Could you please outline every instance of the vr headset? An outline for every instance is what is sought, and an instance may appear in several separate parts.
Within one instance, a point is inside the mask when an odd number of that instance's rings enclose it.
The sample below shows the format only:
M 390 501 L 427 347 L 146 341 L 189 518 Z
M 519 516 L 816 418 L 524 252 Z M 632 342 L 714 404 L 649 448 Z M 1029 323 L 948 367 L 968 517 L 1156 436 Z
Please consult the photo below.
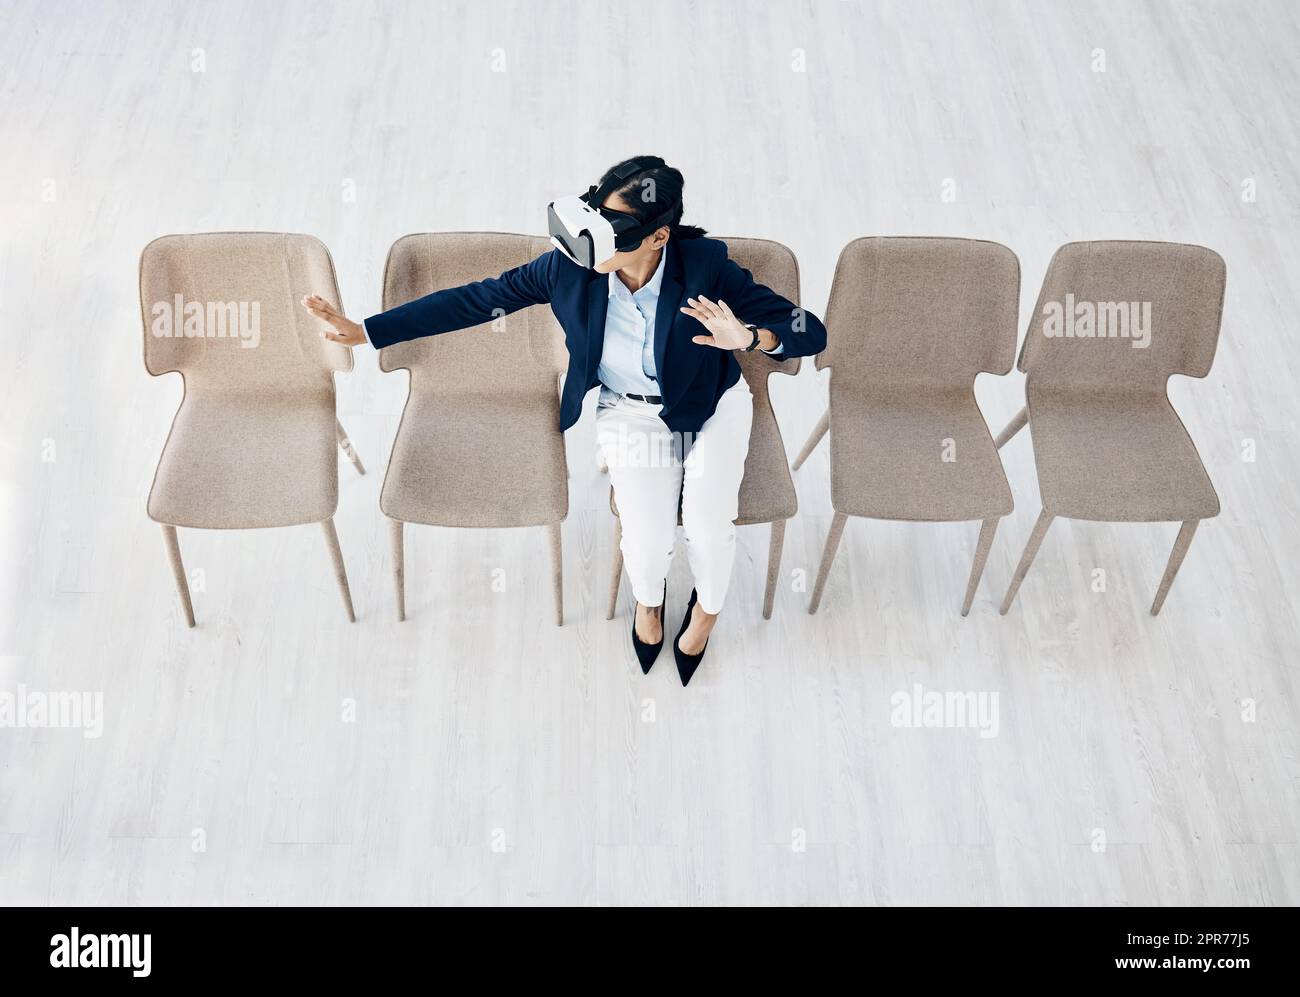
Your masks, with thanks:
M 624 251 L 636 248 L 646 236 L 665 224 L 669 224 L 678 206 L 674 204 L 661 214 L 644 222 L 632 215 L 602 207 L 605 198 L 637 174 L 665 164 L 658 157 L 637 157 L 615 172 L 603 184 L 591 186 L 585 194 L 562 197 L 548 204 L 548 225 L 551 243 L 571 261 L 589 270 L 614 256 L 616 251 Z

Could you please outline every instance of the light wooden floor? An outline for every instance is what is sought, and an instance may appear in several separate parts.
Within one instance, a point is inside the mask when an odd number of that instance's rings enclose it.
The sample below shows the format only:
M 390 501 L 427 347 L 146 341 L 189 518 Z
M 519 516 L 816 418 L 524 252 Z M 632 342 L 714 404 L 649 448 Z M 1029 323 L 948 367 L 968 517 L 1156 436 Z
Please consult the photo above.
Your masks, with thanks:
M 3 329 L 0 689 L 103 691 L 103 737 L 62 729 L 0 729 L 0 903 L 439 903 L 1295 904 L 1300 901 L 1300 808 L 1297 373 L 1300 10 L 1286 3 L 914 3 L 889 4 L 7 3 L 0 40 L 0 325 Z M 682 690 L 667 652 L 648 679 L 634 666 L 626 618 L 603 619 L 611 527 L 589 414 L 569 435 L 572 513 L 565 525 L 567 625 L 551 623 L 544 532 L 408 531 L 409 622 L 396 625 L 378 489 L 406 387 L 366 350 L 339 384 L 340 411 L 372 473 L 361 479 L 344 463 L 338 522 L 360 620 L 345 622 L 318 529 L 181 535 L 190 570 L 203 572 L 196 630 L 186 630 L 145 494 L 182 385 L 142 370 L 136 272 L 139 250 L 159 233 L 249 229 L 313 232 L 333 250 L 350 313 L 376 311 L 386 248 L 412 230 L 541 230 L 546 198 L 583 187 L 614 159 L 658 152 L 688 175 L 688 218 L 719 233 L 780 238 L 800 256 L 806 305 L 823 310 L 838 250 L 859 234 L 949 234 L 1001 240 L 1022 260 L 1022 328 L 1053 248 L 1077 238 L 1152 238 L 1206 243 L 1227 258 L 1229 282 L 1221 345 L 1210 377 L 1170 388 L 1222 497 L 1223 515 L 1202 526 L 1161 617 L 1146 614 L 1177 527 L 1055 523 L 1011 614 L 995 611 L 1039 508 L 1028 434 L 1003 452 L 1018 507 L 1000 531 L 970 618 L 957 615 L 978 527 L 850 522 L 819 616 L 805 609 L 830 514 L 826 448 L 803 467 L 774 619 L 759 619 L 767 529 L 743 528 L 733 596 L 696 682 Z M 999 693 L 1000 735 L 891 727 L 891 695 L 914 686 Z M 788 449 L 795 452 L 824 406 L 825 382 L 810 366 L 773 390 Z M 1021 403 L 1023 378 L 981 378 L 978 397 L 995 432 Z M 680 562 L 669 584 L 674 627 L 691 584 Z

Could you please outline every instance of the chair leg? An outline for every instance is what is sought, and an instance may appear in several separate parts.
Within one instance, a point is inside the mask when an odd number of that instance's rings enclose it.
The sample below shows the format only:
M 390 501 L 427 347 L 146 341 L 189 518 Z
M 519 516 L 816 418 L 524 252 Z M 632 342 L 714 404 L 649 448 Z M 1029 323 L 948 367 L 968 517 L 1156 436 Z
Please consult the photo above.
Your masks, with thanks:
M 1199 524 L 1199 520 L 1189 520 L 1183 522 L 1178 534 L 1165 571 L 1150 611 L 1152 616 L 1158 615 L 1164 603 L 1169 590 L 1177 574 Z
M 192 628 L 196 626 L 188 582 L 180 552 L 176 527 L 168 524 L 160 524 L 163 534 L 169 560 L 177 589 L 180 596 L 188 627 Z
M 822 559 L 808 611 L 811 615 L 817 612 L 831 565 L 835 557 L 847 520 L 847 514 L 836 512 L 826 542 Z
M 1028 423 L 1029 417 L 1027 405 L 1019 411 L 997 436 L 995 440 L 995 447 L 1000 449 L 1008 442 Z
M 350 622 L 356 621 L 345 567 L 339 542 L 333 519 L 322 521 L 322 526 L 336 578 Z
M 1044 509 L 1038 518 L 1000 608 L 1000 614 L 1005 615 L 1008 611 L 1054 517 Z
M 771 525 L 769 548 L 769 557 L 763 611 L 763 619 L 770 619 L 772 614 L 776 586 L 780 572 L 784 538 L 787 520 L 775 520 Z
M 339 446 L 347 456 L 359 474 L 365 475 L 365 469 L 349 438 L 340 421 L 336 417 L 336 436 Z
M 393 563 L 393 572 L 398 621 L 402 622 L 406 620 L 405 605 L 404 568 L 404 522 L 396 519 L 389 520 L 391 550 Z
M 609 596 L 607 610 L 607 620 L 612 620 L 615 615 L 623 568 L 623 557 L 621 549 L 621 538 L 622 534 L 621 519 L 616 516 L 614 520 L 613 547 Z
M 562 531 L 560 523 L 553 523 L 548 526 L 550 545 L 552 573 L 552 580 L 557 627 L 563 625 L 563 568 L 562 545 Z
M 816 448 L 829 429 L 830 421 L 830 413 L 829 408 L 822 416 L 801 450 L 792 466 L 792 470 L 797 471 Z
M 999 516 L 983 520 L 972 567 L 964 600 L 961 610 L 962 617 L 967 616 L 978 588 L 1000 519 Z

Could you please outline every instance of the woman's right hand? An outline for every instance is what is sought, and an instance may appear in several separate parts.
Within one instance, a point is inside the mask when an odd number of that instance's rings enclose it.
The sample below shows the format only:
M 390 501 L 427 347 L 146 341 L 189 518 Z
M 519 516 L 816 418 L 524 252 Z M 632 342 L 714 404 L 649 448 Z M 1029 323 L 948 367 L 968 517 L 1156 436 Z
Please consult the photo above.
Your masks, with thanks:
M 351 347 L 368 342 L 363 326 L 348 319 L 328 302 L 317 294 L 302 297 L 301 303 L 312 315 L 326 323 L 332 328 L 322 331 L 322 336 L 330 341 Z

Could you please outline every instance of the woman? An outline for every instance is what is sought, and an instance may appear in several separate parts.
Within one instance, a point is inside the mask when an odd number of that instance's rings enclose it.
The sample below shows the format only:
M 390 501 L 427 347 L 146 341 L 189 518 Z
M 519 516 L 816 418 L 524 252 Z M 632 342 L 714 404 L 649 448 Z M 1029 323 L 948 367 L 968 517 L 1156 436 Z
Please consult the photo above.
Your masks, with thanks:
M 683 175 L 657 157 L 633 157 L 612 168 L 580 199 L 620 234 L 608 259 L 593 260 L 588 239 L 585 267 L 574 250 L 555 237 L 556 249 L 497 277 L 437 292 L 355 324 L 317 295 L 303 298 L 304 307 L 331 327 L 326 338 L 351 346 L 370 341 L 377 349 L 418 337 L 475 326 L 531 305 L 549 303 L 564 331 L 570 359 L 559 410 L 561 431 L 577 422 L 586 392 L 600 386 L 596 431 L 622 522 L 622 552 L 636 602 L 631 638 L 643 672 L 648 673 L 664 643 L 663 609 L 679 509 L 695 584 L 673 646 L 683 686 L 698 668 L 726 596 L 734 557 L 737 505 L 752 417 L 752 398 L 732 350 L 759 350 L 776 357 L 809 356 L 825 348 L 823 323 L 764 286 L 727 257 L 726 245 L 683 223 Z

